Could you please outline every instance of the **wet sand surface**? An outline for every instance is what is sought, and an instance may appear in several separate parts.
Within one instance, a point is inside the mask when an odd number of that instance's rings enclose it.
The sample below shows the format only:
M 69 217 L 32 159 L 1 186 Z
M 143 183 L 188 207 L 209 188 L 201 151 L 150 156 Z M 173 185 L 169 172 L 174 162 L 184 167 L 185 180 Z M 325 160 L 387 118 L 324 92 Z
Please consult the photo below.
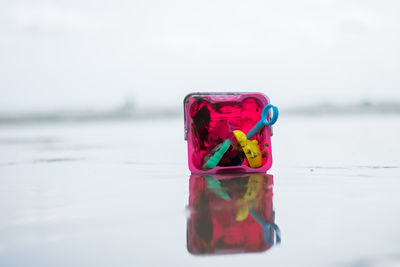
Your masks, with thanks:
M 272 140 L 274 163 L 268 174 L 274 175 L 273 202 L 275 213 L 275 223 L 280 227 L 282 243 L 260 253 L 241 253 L 230 255 L 193 255 L 187 251 L 187 224 L 190 174 L 187 167 L 186 144 L 183 139 L 183 120 L 179 118 L 166 120 L 17 125 L 0 125 L 0 266 L 278 266 L 400 266 L 400 116 L 288 116 L 282 115 L 274 129 Z

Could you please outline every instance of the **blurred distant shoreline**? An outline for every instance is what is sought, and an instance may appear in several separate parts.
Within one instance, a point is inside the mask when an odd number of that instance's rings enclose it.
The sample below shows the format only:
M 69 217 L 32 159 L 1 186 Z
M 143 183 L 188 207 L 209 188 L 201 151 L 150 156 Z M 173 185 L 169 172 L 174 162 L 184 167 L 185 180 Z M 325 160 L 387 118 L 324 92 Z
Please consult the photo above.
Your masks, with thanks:
M 0 113 L 0 125 L 15 124 L 59 123 L 68 122 L 112 121 L 131 120 L 142 120 L 171 118 L 183 116 L 183 110 L 180 108 L 137 109 L 130 106 L 124 106 L 111 109 L 100 110 L 80 109 L 62 110 L 35 112 L 13 113 Z M 351 104 L 338 104 L 324 103 L 312 105 L 295 107 L 280 107 L 280 111 L 281 115 L 294 116 L 336 116 L 359 115 L 400 115 L 400 102 L 378 102 L 376 103 L 366 102 Z

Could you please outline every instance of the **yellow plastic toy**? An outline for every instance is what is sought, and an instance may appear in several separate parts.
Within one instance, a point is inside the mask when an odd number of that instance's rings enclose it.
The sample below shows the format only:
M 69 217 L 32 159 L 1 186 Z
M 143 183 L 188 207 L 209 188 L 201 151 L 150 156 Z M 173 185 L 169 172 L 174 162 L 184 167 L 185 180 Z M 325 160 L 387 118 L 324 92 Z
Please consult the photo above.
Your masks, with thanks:
M 233 132 L 236 139 L 245 154 L 249 164 L 251 168 L 257 168 L 261 166 L 262 164 L 262 157 L 260 149 L 258 145 L 258 141 L 256 140 L 248 140 L 246 136 L 243 132 L 239 130 L 238 130 L 233 131 Z

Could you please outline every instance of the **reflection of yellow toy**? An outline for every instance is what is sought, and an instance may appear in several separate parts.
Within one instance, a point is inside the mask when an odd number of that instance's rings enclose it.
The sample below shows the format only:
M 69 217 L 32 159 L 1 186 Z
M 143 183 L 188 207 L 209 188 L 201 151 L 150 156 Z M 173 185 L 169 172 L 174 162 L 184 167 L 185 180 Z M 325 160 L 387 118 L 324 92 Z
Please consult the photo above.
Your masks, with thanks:
M 245 195 L 240 199 L 236 200 L 236 205 L 238 209 L 236 216 L 236 221 L 241 221 L 245 220 L 248 216 L 249 212 L 249 206 L 250 204 L 253 208 L 258 205 L 258 202 L 259 198 L 257 198 L 259 192 L 261 188 L 263 178 L 262 175 L 251 175 L 249 178 Z
M 245 154 L 249 164 L 251 168 L 257 168 L 261 166 L 262 164 L 262 157 L 261 153 L 257 140 L 248 140 L 246 136 L 243 132 L 239 130 L 238 130 L 233 131 L 233 132 L 238 142 L 242 149 Z

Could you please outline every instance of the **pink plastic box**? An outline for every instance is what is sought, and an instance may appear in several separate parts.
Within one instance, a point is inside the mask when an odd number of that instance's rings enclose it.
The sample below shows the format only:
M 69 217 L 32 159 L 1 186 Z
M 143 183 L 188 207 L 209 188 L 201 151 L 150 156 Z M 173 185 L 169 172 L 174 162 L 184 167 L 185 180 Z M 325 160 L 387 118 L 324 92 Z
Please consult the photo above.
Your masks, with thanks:
M 272 131 L 272 126 L 264 126 L 251 140 L 258 140 L 258 144 L 262 157 L 262 161 L 261 166 L 256 168 L 251 167 L 243 151 L 239 150 L 233 134 L 233 130 L 239 130 L 246 134 L 259 122 L 264 107 L 269 104 L 269 100 L 264 94 L 258 93 L 191 93 L 186 96 L 184 100 L 185 136 L 188 147 L 188 160 L 189 168 L 192 173 L 208 173 L 212 174 L 219 173 L 229 173 L 238 172 L 242 173 L 265 172 L 271 167 L 272 163 L 271 141 Z M 209 169 L 204 168 L 204 164 L 211 152 L 226 139 L 231 139 L 233 143 L 219 162 L 216 167 Z M 268 113 L 268 118 L 272 115 Z

